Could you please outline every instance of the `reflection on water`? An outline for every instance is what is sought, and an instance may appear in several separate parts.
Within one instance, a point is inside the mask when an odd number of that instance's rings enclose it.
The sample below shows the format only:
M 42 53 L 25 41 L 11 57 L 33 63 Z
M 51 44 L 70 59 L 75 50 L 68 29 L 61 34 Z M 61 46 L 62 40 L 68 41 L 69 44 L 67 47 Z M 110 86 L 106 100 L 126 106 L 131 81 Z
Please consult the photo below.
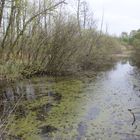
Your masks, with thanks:
M 1 91 L 0 98 L 0 131 L 2 139 L 7 140 L 23 139 L 27 139 L 31 140 L 33 139 L 50 140 L 54 139 L 79 140 L 87 139 L 92 140 L 96 139 L 107 140 L 121 140 L 119 139 L 128 140 L 140 140 L 140 79 L 139 75 L 138 70 L 127 61 L 121 61 L 111 70 L 104 72 L 100 72 L 97 76 L 97 78 L 90 83 L 84 83 L 79 80 L 65 78 L 61 79 L 47 78 L 34 78 L 29 81 L 25 81 L 15 84 L 11 86 L 6 85 Z M 136 120 L 133 126 L 132 124 L 134 117 L 128 110 L 131 109 L 134 115 Z
M 31 100 L 35 99 L 35 92 L 33 87 L 30 83 L 29 85 L 26 85 L 26 94 L 27 100 Z

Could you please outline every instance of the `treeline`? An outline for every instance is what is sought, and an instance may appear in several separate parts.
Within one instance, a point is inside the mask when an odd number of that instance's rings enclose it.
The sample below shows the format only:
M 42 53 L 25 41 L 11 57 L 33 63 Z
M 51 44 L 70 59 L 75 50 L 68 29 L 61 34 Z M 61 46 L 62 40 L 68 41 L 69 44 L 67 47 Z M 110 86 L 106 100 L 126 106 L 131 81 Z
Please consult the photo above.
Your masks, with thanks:
M 71 12 L 71 9 L 68 2 L 64 0 L 59 1 L 53 0 L 31 0 L 33 1 L 25 0 L 1 0 L 0 5 L 0 76 L 3 77 L 7 76 L 16 77 L 31 75 L 40 73 L 55 74 L 73 73 L 79 70 L 84 70 L 93 68 L 97 68 L 101 66 L 110 59 L 110 54 L 120 51 L 118 41 L 114 38 L 102 33 L 103 30 L 97 31 L 94 17 L 90 10 L 89 10 L 87 2 L 83 0 L 76 0 L 75 3 L 76 10 Z
M 134 46 L 134 52 L 133 59 L 136 64 L 136 65 L 140 67 L 140 28 L 139 30 L 133 31 L 132 32 L 130 38 L 130 44 Z
M 125 32 L 123 32 L 121 37 L 123 41 L 124 42 L 126 43 L 124 44 L 131 45 L 134 52 L 132 56 L 133 62 L 138 66 L 140 66 L 140 29 L 136 30 L 132 30 L 129 34 Z

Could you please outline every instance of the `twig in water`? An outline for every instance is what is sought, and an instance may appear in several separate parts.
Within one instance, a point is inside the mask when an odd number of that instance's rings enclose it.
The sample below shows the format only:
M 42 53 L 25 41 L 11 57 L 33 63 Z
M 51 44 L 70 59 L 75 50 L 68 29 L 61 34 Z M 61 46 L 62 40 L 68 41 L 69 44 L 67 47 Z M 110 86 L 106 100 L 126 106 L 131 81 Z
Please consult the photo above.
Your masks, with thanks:
M 132 111 L 133 110 L 129 109 L 127 110 L 132 114 L 133 118 L 132 126 L 133 124 L 134 126 L 134 124 L 136 120 L 135 115 Z
M 2 124 L 1 128 L 2 127 L 2 125 L 3 127 L 6 122 L 7 120 L 8 122 L 8 117 L 9 119 L 11 115 L 14 111 L 20 102 L 23 96 L 23 93 L 16 103 L 13 108 L 9 113 L 7 117 Z M 4 134 L 7 128 L 11 121 L 10 120 L 2 131 L 0 135 L 0 137 Z

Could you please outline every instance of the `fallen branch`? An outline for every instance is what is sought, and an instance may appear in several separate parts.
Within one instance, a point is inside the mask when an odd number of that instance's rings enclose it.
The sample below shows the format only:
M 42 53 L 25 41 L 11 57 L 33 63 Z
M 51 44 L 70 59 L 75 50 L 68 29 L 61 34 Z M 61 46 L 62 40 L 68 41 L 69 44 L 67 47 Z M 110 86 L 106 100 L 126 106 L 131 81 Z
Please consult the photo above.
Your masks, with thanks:
M 1 138 L 4 133 L 5 133 L 8 126 L 8 125 L 12 122 L 7 120 L 11 117 L 11 116 L 13 112 L 14 112 L 16 108 L 19 104 L 24 94 L 21 95 L 21 96 L 15 104 L 13 108 L 9 113 L 7 117 L 4 121 L 3 123 L 2 121 L 1 127 L 3 127 L 7 121 L 8 121 L 8 122 L 5 127 L 0 134 L 0 136 Z
M 136 120 L 135 115 L 132 111 L 133 110 L 129 109 L 127 110 L 132 114 L 133 118 L 132 126 L 133 124 L 134 126 L 134 124 Z

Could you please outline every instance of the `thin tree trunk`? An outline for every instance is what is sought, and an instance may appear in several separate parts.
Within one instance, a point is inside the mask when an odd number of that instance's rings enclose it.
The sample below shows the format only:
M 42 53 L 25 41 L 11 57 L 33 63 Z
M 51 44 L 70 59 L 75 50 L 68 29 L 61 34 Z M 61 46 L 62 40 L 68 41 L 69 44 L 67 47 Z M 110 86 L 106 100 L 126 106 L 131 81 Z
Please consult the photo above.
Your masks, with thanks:
M 1 46 L 3 49 L 5 47 L 5 43 L 6 39 L 9 34 L 9 31 L 12 23 L 14 10 L 15 9 L 14 4 L 14 0 L 13 0 L 11 6 L 11 11 L 9 20 L 8 24 L 5 35 L 2 41 Z
M 81 30 L 80 23 L 80 6 L 81 0 L 76 1 L 78 2 L 77 9 L 77 19 L 79 31 Z
M 10 54 L 13 53 L 13 49 L 16 45 L 18 41 L 23 34 L 29 24 L 36 18 L 42 14 L 44 14 L 46 12 L 54 10 L 56 7 L 63 3 L 65 3 L 65 0 L 64 0 L 60 2 L 59 2 L 56 4 L 38 13 L 33 16 L 28 20 L 26 22 L 24 26 L 23 27 L 23 28 L 17 36 L 10 49 L 10 51 L 7 55 L 7 59 L 9 59 Z
M 0 29 L 1 27 L 2 21 L 4 8 L 5 4 L 5 0 L 1 0 L 0 11 Z

